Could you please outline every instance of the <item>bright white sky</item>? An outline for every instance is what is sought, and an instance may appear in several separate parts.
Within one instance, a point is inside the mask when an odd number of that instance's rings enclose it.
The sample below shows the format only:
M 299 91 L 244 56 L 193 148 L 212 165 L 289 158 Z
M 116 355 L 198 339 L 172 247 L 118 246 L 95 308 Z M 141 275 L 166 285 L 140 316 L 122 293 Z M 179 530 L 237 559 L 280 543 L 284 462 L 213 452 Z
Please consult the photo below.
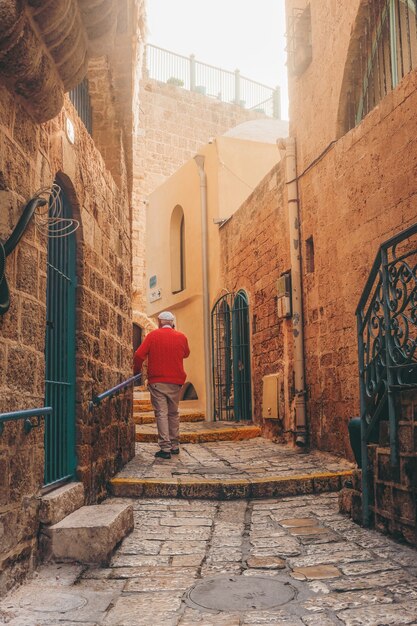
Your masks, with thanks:
M 176 53 L 187 56 L 193 53 L 198 61 L 216 66 L 232 71 L 239 69 L 242 75 L 271 87 L 281 86 L 282 114 L 283 119 L 288 119 L 288 105 L 285 43 L 285 0 L 196 0 L 147 0 L 148 26 L 148 42 Z

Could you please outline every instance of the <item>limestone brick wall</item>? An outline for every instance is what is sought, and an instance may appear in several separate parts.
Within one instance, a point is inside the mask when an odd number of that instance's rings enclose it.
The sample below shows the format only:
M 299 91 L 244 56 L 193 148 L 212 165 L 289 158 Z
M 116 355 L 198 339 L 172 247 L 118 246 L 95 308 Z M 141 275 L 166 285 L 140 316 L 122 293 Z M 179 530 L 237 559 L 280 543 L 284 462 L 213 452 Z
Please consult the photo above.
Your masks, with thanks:
M 289 84 L 290 104 L 289 108 L 290 122 L 290 134 L 298 137 L 298 165 L 300 173 L 333 141 L 338 138 L 338 119 L 339 103 L 350 39 L 360 3 L 364 0 L 290 0 L 286 0 L 287 32 L 290 37 L 289 46 L 293 45 L 291 38 L 294 34 L 291 23 L 294 18 L 294 11 L 309 5 L 311 12 L 311 32 L 312 62 L 300 76 L 289 75 Z
M 139 313 L 146 312 L 145 265 L 143 252 L 145 248 L 146 200 L 147 196 L 195 154 L 210 138 L 221 134 L 243 122 L 264 117 L 259 113 L 251 112 L 233 104 L 227 104 L 175 86 L 144 78 L 140 84 L 140 100 L 139 123 L 135 140 L 134 161 L 133 210 L 133 262 L 134 290 L 133 308 L 139 324 Z
M 76 332 L 77 368 L 76 449 L 78 460 L 77 477 L 84 482 L 88 502 L 96 501 L 106 493 L 106 480 L 134 455 L 134 432 L 131 391 L 89 413 L 88 403 L 94 393 L 105 390 L 131 375 L 132 328 L 131 321 L 131 248 L 129 210 L 126 181 L 119 189 L 68 99 L 62 112 L 51 121 L 40 126 L 35 124 L 4 87 L 0 87 L 0 237 L 5 240 L 20 215 L 23 206 L 39 187 L 50 186 L 57 175 L 73 206 L 74 216 L 81 224 L 77 234 L 77 327 Z M 11 292 L 11 309 L 0 321 L 0 412 L 43 406 L 44 402 L 47 240 L 31 224 L 22 240 L 7 260 L 6 273 Z M 37 555 L 38 499 L 43 482 L 43 426 L 25 436 L 21 423 L 8 423 L 0 439 L 0 592 L 19 580 L 31 566 Z M 64 132 L 66 115 L 73 120 L 75 128 L 75 145 L 69 143 Z
M 220 239 L 222 263 L 222 287 L 232 293 L 244 288 L 249 297 L 249 311 L 251 327 L 251 358 L 253 389 L 253 413 L 255 421 L 260 422 L 262 417 L 262 377 L 268 374 L 280 373 L 284 382 L 285 414 L 281 423 L 266 419 L 263 424 L 265 434 L 278 435 L 291 428 L 292 340 L 292 320 L 279 319 L 277 309 L 277 281 L 281 274 L 290 269 L 290 259 L 285 182 L 285 171 L 282 164 L 278 164 L 265 178 L 246 201 L 224 226 L 220 227 Z
M 299 184 L 300 196 L 302 250 L 304 269 L 304 287 L 306 374 L 308 389 L 308 403 L 312 446 L 350 456 L 350 448 L 347 435 L 347 422 L 350 417 L 359 414 L 359 396 L 355 310 L 379 245 L 415 222 L 416 218 L 417 126 L 415 111 L 417 104 L 417 72 L 411 72 L 359 125 L 344 136 L 317 164 L 301 177 Z M 314 269 L 308 267 L 307 258 L 309 254 L 307 240 L 312 239 L 314 247 Z

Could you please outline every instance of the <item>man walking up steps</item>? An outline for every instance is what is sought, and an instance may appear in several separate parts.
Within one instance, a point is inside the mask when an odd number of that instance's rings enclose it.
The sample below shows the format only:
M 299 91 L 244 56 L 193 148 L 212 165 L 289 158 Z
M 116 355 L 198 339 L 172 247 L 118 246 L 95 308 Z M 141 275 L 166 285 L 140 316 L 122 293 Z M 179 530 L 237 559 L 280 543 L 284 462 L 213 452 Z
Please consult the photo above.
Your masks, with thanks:
M 175 330 L 175 319 L 173 314 L 167 310 L 158 315 L 158 328 L 147 335 L 145 339 L 134 354 L 134 374 L 139 373 L 146 358 L 148 359 L 148 383 L 153 407 L 155 412 L 160 450 L 154 455 L 159 458 L 170 459 L 172 454 L 179 454 L 179 418 L 178 407 L 181 388 L 185 381 L 186 375 L 183 366 L 183 360 L 189 356 L 190 352 L 186 336 L 182 333 Z

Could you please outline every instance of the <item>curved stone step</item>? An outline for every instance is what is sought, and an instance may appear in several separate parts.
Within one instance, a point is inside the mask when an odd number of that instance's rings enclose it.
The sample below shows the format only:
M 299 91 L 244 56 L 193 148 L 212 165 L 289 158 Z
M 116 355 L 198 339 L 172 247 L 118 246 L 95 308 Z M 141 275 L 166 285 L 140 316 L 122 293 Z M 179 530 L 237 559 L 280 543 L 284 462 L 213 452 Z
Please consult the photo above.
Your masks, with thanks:
M 180 430 L 180 443 L 203 443 L 225 441 L 241 441 L 255 438 L 261 436 L 261 427 L 251 424 L 245 424 L 226 422 L 200 422 L 195 424 L 183 424 Z M 157 429 L 155 424 L 136 425 L 136 441 L 144 443 L 158 443 L 158 438 Z
M 119 497 L 168 498 L 205 499 L 223 500 L 242 499 L 275 498 L 327 492 L 335 492 L 340 490 L 345 479 L 352 477 L 352 470 L 343 471 L 297 475 L 289 477 L 271 476 L 264 478 L 238 479 L 202 479 L 186 476 L 165 479 L 125 477 L 114 478 L 110 480 L 110 488 L 113 495 Z
M 190 411 L 182 412 L 180 408 L 180 423 L 188 423 L 203 422 L 205 419 L 205 413 L 198 411 Z M 134 422 L 139 425 L 144 424 L 155 424 L 155 418 L 153 410 L 148 412 L 134 413 Z

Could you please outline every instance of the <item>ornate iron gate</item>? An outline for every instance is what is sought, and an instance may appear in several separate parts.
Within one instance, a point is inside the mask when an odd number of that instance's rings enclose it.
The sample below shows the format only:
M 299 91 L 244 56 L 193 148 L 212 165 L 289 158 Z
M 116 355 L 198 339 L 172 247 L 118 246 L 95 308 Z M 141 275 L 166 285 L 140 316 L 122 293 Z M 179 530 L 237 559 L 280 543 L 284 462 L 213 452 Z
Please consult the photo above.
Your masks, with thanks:
M 49 228 L 47 271 L 47 311 L 46 334 L 46 379 L 45 383 L 46 405 L 53 408 L 52 417 L 47 421 L 45 429 L 45 472 L 44 481 L 46 485 L 70 479 L 74 476 L 76 464 L 75 449 L 75 302 L 76 280 L 76 242 L 74 232 L 60 237 L 62 225 L 59 221 L 52 221 Z M 69 219 L 73 216 L 71 206 L 65 193 L 61 191 L 62 208 L 60 217 Z M 50 215 L 55 208 L 50 204 Z
M 248 420 L 252 419 L 251 408 L 251 382 L 250 351 L 249 306 L 246 292 L 240 291 L 236 294 L 228 293 L 221 297 L 216 303 L 212 310 L 212 346 L 214 393 L 214 410 L 215 420 Z

